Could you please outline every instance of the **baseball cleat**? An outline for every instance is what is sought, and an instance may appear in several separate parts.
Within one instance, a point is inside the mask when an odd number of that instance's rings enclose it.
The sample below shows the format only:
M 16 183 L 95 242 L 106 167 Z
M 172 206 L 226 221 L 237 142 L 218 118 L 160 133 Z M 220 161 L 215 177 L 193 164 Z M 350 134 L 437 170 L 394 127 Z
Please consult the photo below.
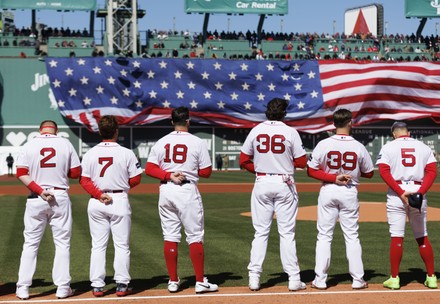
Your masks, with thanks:
M 74 295 L 74 292 L 69 286 L 67 290 L 65 287 L 62 293 L 60 290 L 60 293 L 57 289 L 56 297 L 59 299 L 64 299 L 70 297 Z
M 365 282 L 354 284 L 353 282 L 352 286 L 352 290 L 353 289 L 357 290 L 364 289 L 368 288 L 368 283 L 364 281 Z
M 104 296 L 104 288 L 102 287 L 94 287 L 92 291 L 93 296 L 97 297 L 101 297 Z
M 433 289 L 437 289 L 438 287 L 437 278 L 435 274 L 431 276 L 428 276 L 427 274 L 424 284 L 427 287 Z
M 297 280 L 299 281 L 290 281 L 289 279 L 289 282 L 288 287 L 289 291 L 297 291 L 306 289 L 306 284 L 304 282 Z
M 26 300 L 29 299 L 29 287 L 25 286 L 20 286 L 22 287 L 17 287 L 16 292 L 16 297 L 22 300 Z
M 315 280 L 314 282 L 313 280 L 310 285 L 311 285 L 311 288 L 321 290 L 326 290 L 327 288 L 327 286 L 325 285 L 319 286 L 321 285 L 316 284 Z
M 207 278 L 205 277 L 203 282 L 196 282 L 195 288 L 195 292 L 199 294 L 200 293 L 210 292 L 214 292 L 218 290 L 218 285 L 210 283 L 209 283 Z
M 118 283 L 117 286 L 116 291 L 116 295 L 120 297 L 126 296 L 132 293 L 132 289 L 128 287 L 128 284 Z
M 250 290 L 253 291 L 257 291 L 261 288 L 260 283 L 259 277 L 255 276 L 250 276 L 249 279 L 249 283 L 248 285 Z
M 400 279 L 398 275 L 396 278 L 393 278 L 392 275 L 389 279 L 382 283 L 385 288 L 393 289 L 391 290 L 396 290 L 400 289 Z
M 168 283 L 168 290 L 170 293 L 174 293 L 178 291 L 180 287 L 180 280 L 176 281 L 171 281 L 171 279 Z

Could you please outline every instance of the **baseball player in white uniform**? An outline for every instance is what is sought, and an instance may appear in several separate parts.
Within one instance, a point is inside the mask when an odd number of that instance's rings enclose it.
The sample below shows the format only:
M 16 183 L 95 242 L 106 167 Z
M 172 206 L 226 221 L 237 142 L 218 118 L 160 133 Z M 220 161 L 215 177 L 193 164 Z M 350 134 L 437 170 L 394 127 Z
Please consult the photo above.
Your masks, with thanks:
M 36 267 L 38 249 L 47 224 L 51 226 L 55 247 L 55 254 L 52 272 L 53 282 L 57 286 L 56 297 L 65 298 L 73 295 L 70 285 L 70 245 L 72 225 L 71 202 L 68 195 L 69 177 L 77 179 L 80 175 L 80 161 L 71 143 L 66 139 L 57 136 L 57 123 L 47 120 L 40 124 L 40 134 L 24 145 L 17 159 L 17 176 L 21 182 L 29 188 L 31 192 L 26 202 L 26 208 L 24 216 L 24 243 L 20 263 L 16 293 L 17 298 L 24 299 L 29 299 L 29 290 Z
M 116 296 L 125 296 L 131 292 L 129 285 L 131 278 L 129 273 L 130 261 L 130 252 L 129 245 L 131 226 L 131 208 L 128 196 L 129 190 L 139 184 L 141 180 L 142 169 L 134 153 L 130 150 L 119 145 L 117 141 L 119 133 L 117 119 L 113 116 L 102 116 L 98 123 L 99 131 L 103 141 L 91 149 L 84 156 L 82 162 L 81 186 L 91 195 L 88 206 L 88 212 L 90 231 L 92 239 L 92 246 L 90 270 L 90 279 L 94 297 L 100 297 L 104 295 L 106 268 L 106 247 L 111 233 L 115 249 L 114 262 L 114 279 L 117 283 Z
M 185 107 L 180 107 L 172 110 L 172 120 L 175 130 L 162 138 L 152 147 L 145 169 L 147 175 L 160 179 L 159 212 L 164 240 L 164 255 L 169 275 L 168 292 L 177 292 L 180 287 L 180 281 L 177 272 L 178 244 L 181 239 L 181 226 L 185 229 L 186 240 L 189 245 L 190 255 L 196 278 L 195 292 L 200 293 L 218 291 L 218 286 L 209 282 L 204 275 L 204 211 L 201 196 L 197 187 L 197 183 L 200 177 L 208 178 L 212 171 L 212 166 L 207 145 L 204 141 L 188 132 L 190 123 L 189 110 Z
M 364 146 L 350 135 L 352 124 L 352 113 L 346 109 L 339 109 L 333 115 L 333 122 L 336 129 L 336 134 L 319 142 L 314 149 L 308 164 L 308 175 L 322 181 L 321 187 L 318 199 L 317 237 L 315 263 L 315 277 L 311 284 L 311 288 L 324 289 L 328 288 L 326 283 L 331 257 L 331 244 L 336 223 L 338 219 L 345 238 L 346 250 L 346 255 L 349 265 L 349 272 L 353 279 L 352 288 L 357 289 L 367 288 L 368 284 L 364 280 L 364 269 L 362 259 L 362 250 L 358 234 L 359 206 L 357 186 L 361 176 L 371 178 L 374 173 L 374 167 L 370 155 Z
M 257 174 L 251 198 L 251 207 L 252 221 L 255 232 L 250 255 L 250 262 L 248 266 L 249 274 L 249 288 L 254 291 L 260 290 L 260 275 L 263 270 L 262 266 L 265 258 L 270 229 L 274 213 L 276 214 L 278 230 L 280 237 L 280 253 L 283 269 L 289 276 L 288 290 L 293 291 L 305 289 L 306 285 L 300 279 L 300 271 L 296 253 L 295 230 L 298 207 L 298 197 L 293 177 L 295 168 L 305 168 L 307 160 L 305 150 L 298 132 L 293 128 L 288 126 L 282 122 L 286 114 L 288 104 L 286 100 L 275 98 L 268 103 L 266 113 L 267 120 L 254 127 L 248 135 L 241 150 L 239 165 L 252 173 Z
M 399 268 L 403 252 L 403 241 L 407 216 L 418 245 L 419 252 L 426 266 L 427 274 L 424 285 L 430 288 L 438 288 L 437 280 L 434 269 L 434 257 L 433 250 L 428 238 L 427 227 L 427 201 L 425 196 L 420 211 L 408 205 L 408 195 L 417 192 L 425 195 L 433 183 L 437 175 L 436 160 L 432 150 L 421 141 L 411 138 L 406 123 L 400 121 L 393 124 L 391 129 L 394 140 L 384 145 L 381 150 L 376 163 L 379 167 L 381 177 L 389 187 L 387 195 L 387 212 L 389 231 L 391 236 L 390 255 L 391 277 L 382 284 L 385 288 L 400 289 Z

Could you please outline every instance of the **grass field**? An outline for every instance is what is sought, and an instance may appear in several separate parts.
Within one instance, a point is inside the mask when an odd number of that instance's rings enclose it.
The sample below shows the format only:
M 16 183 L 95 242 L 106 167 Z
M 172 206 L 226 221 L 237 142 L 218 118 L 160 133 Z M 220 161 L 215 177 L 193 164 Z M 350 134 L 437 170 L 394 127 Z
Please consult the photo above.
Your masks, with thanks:
M 247 286 L 247 266 L 253 231 L 251 219 L 240 215 L 240 213 L 250 211 L 250 193 L 213 193 L 203 195 L 205 210 L 205 239 L 206 261 L 205 272 L 210 280 L 223 286 Z M 130 195 L 133 213 L 131 244 L 131 273 L 133 287 L 140 290 L 158 288 L 165 288 L 168 278 L 162 252 L 162 237 L 157 207 L 157 194 Z M 2 290 L 14 291 L 23 239 L 23 215 L 25 207 L 25 198 L 21 196 L 0 196 L 0 204 L 2 208 L 0 215 L 1 228 L 0 237 L 0 282 L 4 283 Z M 88 195 L 71 195 L 74 221 L 71 254 L 71 264 L 72 286 L 79 291 L 87 292 L 90 288 L 88 279 L 90 250 L 91 243 L 87 217 L 87 207 Z M 388 253 L 389 239 L 387 223 L 360 223 L 360 236 L 363 249 L 363 257 L 367 280 L 372 283 L 380 283 L 389 276 Z M 316 221 L 297 221 L 297 247 L 302 279 L 307 282 L 313 279 L 316 233 Z M 47 230 L 40 247 L 37 268 L 31 292 L 51 292 L 55 289 L 52 283 L 51 272 L 54 248 L 50 231 Z M 264 285 L 285 285 L 287 278 L 282 269 L 279 254 L 279 242 L 274 222 L 271 233 L 262 279 Z M 424 267 L 411 232 L 407 230 L 404 255 L 401 267 L 401 284 L 424 280 Z M 345 246 L 339 226 L 333 242 L 329 284 L 349 283 L 348 267 L 345 256 Z M 183 282 L 183 287 L 193 286 L 194 278 L 187 245 L 183 240 L 179 247 L 179 275 Z M 242 172 L 221 173 L 213 174 L 211 182 L 253 182 L 254 176 Z M 430 237 L 435 253 L 440 251 L 440 222 L 428 222 Z M 112 278 L 113 246 L 110 242 L 107 257 L 107 271 L 109 288 L 115 287 Z M 300 206 L 315 205 L 318 193 L 300 193 Z M 360 193 L 360 200 L 385 202 L 385 193 Z M 440 193 L 429 193 L 430 206 L 440 208 Z M 314 182 L 303 174 L 298 174 L 297 180 Z M 435 258 L 438 266 L 439 257 Z

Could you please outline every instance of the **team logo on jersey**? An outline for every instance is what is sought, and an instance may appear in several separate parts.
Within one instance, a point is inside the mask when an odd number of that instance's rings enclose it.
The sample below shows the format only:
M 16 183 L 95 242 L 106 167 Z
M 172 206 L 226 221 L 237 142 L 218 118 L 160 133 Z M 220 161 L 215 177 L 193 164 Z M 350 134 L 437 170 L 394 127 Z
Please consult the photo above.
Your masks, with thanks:
M 381 159 L 381 155 L 382 156 L 380 153 L 377 157 L 377 160 Z
M 141 168 L 141 164 L 139 162 L 137 163 L 136 164 L 136 168 Z

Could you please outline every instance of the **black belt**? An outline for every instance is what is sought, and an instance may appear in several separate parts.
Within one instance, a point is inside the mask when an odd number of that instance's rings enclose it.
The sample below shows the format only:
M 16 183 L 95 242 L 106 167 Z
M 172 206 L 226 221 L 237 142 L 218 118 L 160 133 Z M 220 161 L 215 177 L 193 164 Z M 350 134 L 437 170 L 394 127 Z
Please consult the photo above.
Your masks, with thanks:
M 105 193 L 122 193 L 125 191 L 123 190 L 106 190 L 101 192 Z
M 176 185 L 180 185 L 192 183 L 191 182 L 190 180 L 182 180 L 180 184 L 176 184 Z M 162 180 L 161 182 L 160 180 L 160 184 L 167 184 L 169 182 L 174 183 L 171 181 L 166 181 Z

